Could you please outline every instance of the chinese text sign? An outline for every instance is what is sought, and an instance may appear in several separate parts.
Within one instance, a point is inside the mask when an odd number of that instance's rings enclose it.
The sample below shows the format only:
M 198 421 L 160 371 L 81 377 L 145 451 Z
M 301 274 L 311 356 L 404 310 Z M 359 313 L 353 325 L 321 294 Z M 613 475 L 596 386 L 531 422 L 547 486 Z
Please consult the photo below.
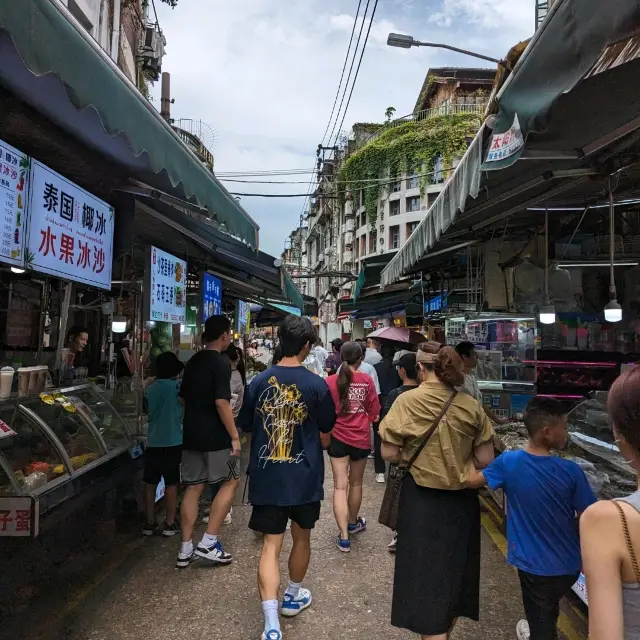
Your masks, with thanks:
M 202 287 L 203 297 L 203 323 L 212 315 L 220 315 L 222 312 L 222 283 L 220 279 L 206 272 L 204 272 Z
M 249 324 L 250 307 L 249 303 L 238 299 L 236 309 L 236 330 L 239 335 L 244 335 L 248 332 Z
M 150 310 L 150 320 L 167 322 L 175 324 L 185 322 L 186 314 L 186 290 L 187 268 L 186 262 L 155 247 L 151 247 Z
M 26 210 L 29 175 L 29 157 L 0 140 L 0 260 L 11 265 L 24 266 L 24 237 L 26 226 Z
M 39 528 L 39 509 L 38 501 L 31 497 L 10 497 L 0 496 L 0 537 L 37 537 Z
M 112 207 L 37 161 L 33 160 L 31 170 L 31 194 L 29 212 L 29 231 L 26 262 L 33 269 L 62 278 L 109 290 L 111 286 L 111 277 L 114 223 L 114 212 Z

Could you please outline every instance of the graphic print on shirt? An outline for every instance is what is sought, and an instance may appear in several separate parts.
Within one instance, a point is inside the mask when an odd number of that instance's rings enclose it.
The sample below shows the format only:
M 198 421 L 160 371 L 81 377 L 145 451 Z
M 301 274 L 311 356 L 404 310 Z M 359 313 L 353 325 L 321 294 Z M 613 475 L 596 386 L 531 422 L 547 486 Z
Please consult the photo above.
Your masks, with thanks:
M 259 459 L 262 465 L 266 466 L 267 462 L 294 463 L 301 462 L 305 454 L 303 450 L 294 454 L 293 449 L 295 429 L 303 424 L 308 416 L 307 407 L 303 400 L 302 395 L 295 384 L 288 385 L 284 384 L 280 385 L 276 377 L 272 376 L 269 380 L 269 385 L 260 396 L 257 408 L 263 419 L 263 427 L 268 437 L 268 442 L 259 449 Z
M 368 385 L 365 383 L 352 383 L 349 385 L 348 394 L 349 408 L 347 413 L 351 414 L 364 413 L 365 411 L 365 404 L 368 392 Z

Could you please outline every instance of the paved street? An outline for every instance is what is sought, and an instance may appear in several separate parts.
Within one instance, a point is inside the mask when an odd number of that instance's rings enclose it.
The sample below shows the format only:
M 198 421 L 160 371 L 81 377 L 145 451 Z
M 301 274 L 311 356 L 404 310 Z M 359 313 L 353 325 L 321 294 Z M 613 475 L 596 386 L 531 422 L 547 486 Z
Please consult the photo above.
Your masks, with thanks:
M 111 575 L 98 577 L 101 582 L 90 594 L 78 601 L 76 609 L 69 612 L 64 638 L 71 640 L 127 640 L 166 637 L 243 640 L 260 637 L 262 617 L 255 576 L 261 544 L 247 527 L 250 507 L 240 505 L 238 499 L 232 526 L 224 527 L 223 540 L 235 557 L 234 563 L 226 567 L 210 567 L 198 562 L 184 572 L 173 568 L 178 541 L 158 538 L 141 541 Z M 369 529 L 357 538 L 351 555 L 341 554 L 333 545 L 335 530 L 329 499 L 325 502 L 320 523 L 313 535 L 313 556 L 306 585 L 313 591 L 315 605 L 295 619 L 283 623 L 285 639 L 306 640 L 346 638 L 355 636 L 368 639 L 382 636 L 395 639 L 412 637 L 408 634 L 389 625 L 393 567 L 393 556 L 387 553 L 388 531 L 375 522 L 384 487 L 373 483 L 373 467 L 368 470 L 363 514 L 369 518 Z M 453 635 L 454 640 L 476 640 L 482 638 L 513 640 L 515 625 L 522 613 L 517 578 L 488 534 L 483 529 L 481 623 L 462 621 Z M 327 496 L 331 495 L 331 484 L 328 473 Z

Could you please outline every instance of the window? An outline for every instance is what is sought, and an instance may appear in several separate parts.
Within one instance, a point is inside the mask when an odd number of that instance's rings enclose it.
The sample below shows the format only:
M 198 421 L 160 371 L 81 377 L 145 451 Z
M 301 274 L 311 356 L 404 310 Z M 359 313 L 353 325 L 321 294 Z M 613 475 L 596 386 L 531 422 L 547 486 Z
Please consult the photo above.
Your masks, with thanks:
M 406 183 L 406 188 L 411 189 L 418 188 L 419 184 L 418 171 L 416 170 L 411 173 L 411 174 L 407 176 Z
M 408 223 L 406 226 L 406 235 L 407 239 L 408 239 L 417 227 L 419 223 L 420 222 L 416 221 L 414 222 Z
M 402 188 L 402 184 L 401 180 L 397 180 L 397 181 L 392 183 L 390 186 L 390 192 L 395 193 L 400 192 Z
M 389 248 L 393 250 L 394 249 L 398 249 L 400 244 L 400 227 L 396 225 L 389 228 Z
M 377 231 L 371 231 L 369 235 L 369 252 L 375 252 L 376 249 Z
M 444 182 L 444 166 L 442 154 L 438 154 L 434 160 L 433 171 L 433 175 L 429 177 L 431 184 L 436 184 Z
M 366 212 L 363 212 L 360 216 L 358 228 L 364 227 L 366 223 Z
M 432 194 L 427 194 L 427 208 L 428 206 L 429 210 L 436 200 L 439 194 L 437 193 L 430 193 Z
M 400 202 L 401 201 L 398 200 L 390 202 L 390 216 L 400 215 Z
M 415 212 L 420 210 L 420 198 L 417 196 L 413 197 L 407 198 L 406 203 L 406 212 Z
M 362 235 L 360 239 L 360 255 L 362 256 L 366 255 L 366 235 Z

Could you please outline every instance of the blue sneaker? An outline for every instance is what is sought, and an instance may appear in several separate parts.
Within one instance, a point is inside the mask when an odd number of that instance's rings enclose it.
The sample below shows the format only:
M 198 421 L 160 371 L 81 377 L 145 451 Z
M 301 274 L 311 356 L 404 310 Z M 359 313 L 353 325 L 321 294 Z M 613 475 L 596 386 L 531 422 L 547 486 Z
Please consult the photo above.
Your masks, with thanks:
M 343 552 L 350 552 L 351 550 L 350 540 L 348 539 L 343 539 L 338 535 L 336 539 L 336 544 L 339 550 Z
M 278 630 L 268 630 L 270 631 L 265 631 L 262 633 L 261 640 L 282 640 L 282 635 L 280 631 Z
M 285 617 L 293 617 L 297 615 L 302 611 L 310 606 L 312 602 L 311 592 L 307 589 L 300 587 L 298 595 L 296 598 L 285 593 L 281 607 L 281 615 Z
M 361 532 L 365 530 L 367 525 L 366 519 L 362 517 L 358 517 L 356 523 L 353 524 L 349 523 L 348 526 L 348 532 L 352 535 Z

